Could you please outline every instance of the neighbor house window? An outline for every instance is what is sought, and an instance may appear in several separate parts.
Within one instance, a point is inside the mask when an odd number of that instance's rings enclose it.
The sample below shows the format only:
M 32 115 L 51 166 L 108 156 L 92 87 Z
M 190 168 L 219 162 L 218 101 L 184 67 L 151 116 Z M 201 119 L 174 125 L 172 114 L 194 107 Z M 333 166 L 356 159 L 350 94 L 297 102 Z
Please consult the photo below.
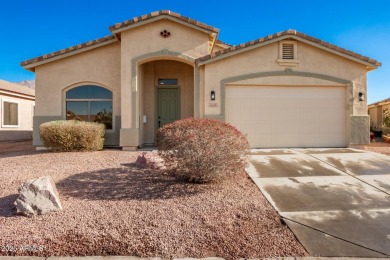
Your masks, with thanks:
M 277 61 L 279 65 L 290 66 L 295 66 L 299 63 L 297 51 L 298 51 L 298 45 L 296 41 L 280 41 L 279 44 L 279 56 Z
M 76 120 L 92 122 L 96 122 L 103 123 L 106 127 L 106 129 L 113 129 L 113 124 L 112 119 L 113 105 L 112 98 L 113 96 L 111 91 L 102 87 L 91 85 L 86 85 L 74 88 L 66 92 L 66 120 Z
M 3 100 L 2 105 L 2 126 L 5 127 L 18 127 L 19 125 L 19 104 L 18 102 L 8 101 Z

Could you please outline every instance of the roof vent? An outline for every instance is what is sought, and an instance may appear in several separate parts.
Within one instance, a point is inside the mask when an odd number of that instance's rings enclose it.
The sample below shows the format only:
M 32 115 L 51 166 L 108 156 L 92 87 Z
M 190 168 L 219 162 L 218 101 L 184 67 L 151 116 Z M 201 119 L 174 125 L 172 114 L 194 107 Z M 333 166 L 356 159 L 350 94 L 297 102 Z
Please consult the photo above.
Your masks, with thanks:
M 281 66 L 286 66 L 290 67 L 293 66 L 297 66 L 299 63 L 297 49 L 298 51 L 297 45 L 298 45 L 297 41 L 289 40 L 284 40 L 279 42 L 279 56 L 277 60 L 278 64 Z
M 293 60 L 295 58 L 294 51 L 294 44 L 292 43 L 282 43 L 282 59 L 288 59 Z

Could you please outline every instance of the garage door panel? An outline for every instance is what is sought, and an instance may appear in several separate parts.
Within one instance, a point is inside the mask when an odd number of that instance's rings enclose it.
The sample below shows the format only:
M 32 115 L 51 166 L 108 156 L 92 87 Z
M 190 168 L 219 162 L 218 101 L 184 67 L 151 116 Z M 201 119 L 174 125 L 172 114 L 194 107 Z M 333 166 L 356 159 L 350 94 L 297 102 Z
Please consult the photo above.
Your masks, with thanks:
M 291 86 L 287 87 L 267 86 L 248 87 L 238 86 L 229 86 L 226 90 L 226 120 L 239 128 L 243 133 L 248 134 L 248 139 L 252 148 L 293 147 L 346 147 L 346 92 L 344 87 L 301 87 Z
M 344 133 L 346 132 L 346 128 L 345 126 L 340 124 L 341 123 L 329 123 L 322 131 L 327 134 L 335 134 Z
M 277 148 L 286 147 L 293 147 L 297 145 L 297 139 L 299 138 L 299 134 L 285 133 L 284 134 L 280 134 L 277 138 L 272 139 L 273 141 L 273 147 Z M 298 142 L 298 146 L 301 146 L 300 142 L 299 144 Z
M 340 147 L 340 142 L 344 141 L 343 137 L 342 139 L 339 134 L 307 134 L 305 139 L 302 139 L 302 147 Z

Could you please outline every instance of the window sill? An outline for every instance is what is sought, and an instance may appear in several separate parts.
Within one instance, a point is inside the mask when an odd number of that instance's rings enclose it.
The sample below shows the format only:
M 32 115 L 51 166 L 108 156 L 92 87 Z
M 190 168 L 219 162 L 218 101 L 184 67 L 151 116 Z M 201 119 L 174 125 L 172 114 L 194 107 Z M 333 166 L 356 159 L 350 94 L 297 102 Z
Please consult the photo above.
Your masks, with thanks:
M 20 125 L 3 125 L 0 127 L 5 128 L 20 128 Z
M 293 66 L 297 66 L 300 62 L 300 60 L 296 59 L 292 60 L 284 59 L 277 59 L 278 64 L 281 66 L 288 66 L 292 67 Z

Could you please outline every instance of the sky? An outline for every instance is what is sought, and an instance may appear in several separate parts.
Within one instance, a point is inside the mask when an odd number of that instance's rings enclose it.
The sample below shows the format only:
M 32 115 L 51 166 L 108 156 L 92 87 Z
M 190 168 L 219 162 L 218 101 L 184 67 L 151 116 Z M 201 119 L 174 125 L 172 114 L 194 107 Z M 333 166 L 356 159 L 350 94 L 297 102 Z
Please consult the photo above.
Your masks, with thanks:
M 390 0 L 375 0 L 371 1 L 355 0 L 281 0 L 277 1 L 267 0 L 222 0 L 207 1 L 179 0 L 0 0 L 0 79 L 13 82 L 34 79 L 34 74 L 23 69 L 19 64 L 22 61 L 111 34 L 108 27 L 116 23 L 158 10 L 166 9 L 176 12 L 220 29 L 219 39 L 227 43 L 235 45 L 289 29 L 293 29 L 380 61 L 382 66 L 368 73 L 368 88 L 367 99 L 369 104 L 390 97 Z

